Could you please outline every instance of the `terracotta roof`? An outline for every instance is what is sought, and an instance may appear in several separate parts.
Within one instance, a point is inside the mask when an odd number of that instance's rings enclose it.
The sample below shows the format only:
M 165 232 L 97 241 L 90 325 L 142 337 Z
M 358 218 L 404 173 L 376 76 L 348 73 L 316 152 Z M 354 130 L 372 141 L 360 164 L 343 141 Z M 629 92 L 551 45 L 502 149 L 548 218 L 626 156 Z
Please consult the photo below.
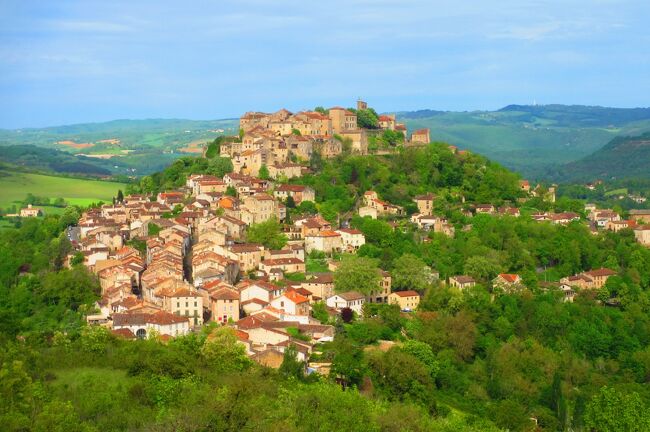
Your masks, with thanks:
M 294 264 L 304 264 L 304 261 L 301 260 L 297 258 L 279 258 L 275 259 L 269 259 L 262 262 L 262 264 L 266 265 L 267 266 L 279 265 Z
M 276 189 L 276 191 L 285 192 L 302 192 L 302 191 L 306 190 L 306 186 L 301 185 L 297 185 L 283 184 Z
M 606 268 L 601 268 L 599 269 L 592 270 L 584 273 L 588 275 L 589 276 L 593 277 L 612 276 L 618 274 L 614 271 L 610 269 Z
M 420 294 L 413 290 L 409 290 L 405 291 L 398 291 L 391 293 L 394 294 L 395 294 L 400 297 L 412 297 L 416 296 L 418 297 L 421 295 Z
M 269 303 L 260 299 L 256 298 L 251 298 L 253 299 L 250 299 L 241 303 L 241 305 L 242 307 L 246 305 L 254 303 L 259 305 L 264 306 L 268 305 Z
M 236 322 L 237 327 L 240 329 L 251 329 L 261 327 L 264 322 L 274 321 L 278 319 L 268 314 L 259 314 L 257 315 L 253 315 L 243 318 Z
M 250 286 L 256 286 L 264 289 L 270 292 L 275 291 L 281 289 L 280 287 L 269 282 L 262 280 L 250 280 L 242 282 L 238 286 L 240 291 Z
M 284 297 L 293 302 L 296 304 L 300 304 L 302 303 L 309 302 L 308 298 L 300 294 L 296 291 L 294 290 L 287 290 L 283 295 Z
M 316 237 L 340 237 L 340 234 L 334 231 L 324 230 L 319 232 L 311 236 Z
M 209 296 L 214 300 L 239 300 L 239 294 L 236 290 L 227 288 L 221 288 Z
M 261 251 L 262 247 L 262 246 L 258 244 L 249 243 L 247 244 L 234 244 L 229 248 L 232 252 L 237 253 L 253 252 L 257 252 Z
M 341 228 L 337 230 L 337 231 L 346 233 L 352 235 L 363 235 L 363 233 L 359 230 L 355 229 Z
M 200 295 L 194 292 L 193 292 L 186 288 L 182 288 L 174 291 L 169 297 L 175 298 L 180 297 L 200 297 Z
M 515 283 L 519 277 L 518 275 L 514 274 L 499 274 L 498 276 L 504 280 L 509 283 Z
M 168 325 L 176 323 L 181 323 L 188 322 L 188 317 L 181 317 L 165 311 L 160 311 L 153 313 L 119 313 L 113 315 L 113 326 L 124 326 L 149 324 Z
M 135 335 L 130 329 L 126 328 L 120 328 L 122 329 L 118 329 L 112 330 L 112 333 L 117 336 L 127 339 L 135 339 L 136 337 Z

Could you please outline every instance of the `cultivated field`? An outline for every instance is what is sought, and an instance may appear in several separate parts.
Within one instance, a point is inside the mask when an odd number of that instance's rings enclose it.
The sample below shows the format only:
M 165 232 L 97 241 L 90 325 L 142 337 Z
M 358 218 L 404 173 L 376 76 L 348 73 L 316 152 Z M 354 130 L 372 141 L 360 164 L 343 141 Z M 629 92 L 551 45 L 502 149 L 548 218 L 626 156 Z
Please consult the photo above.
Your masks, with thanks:
M 100 201 L 109 202 L 117 193 L 118 189 L 124 190 L 125 185 L 120 183 L 101 181 L 60 177 L 9 171 L 0 171 L 0 208 L 7 208 L 14 204 L 18 205 L 30 193 L 38 197 L 57 198 L 62 198 L 71 204 L 86 205 Z M 46 211 L 52 210 L 46 207 Z

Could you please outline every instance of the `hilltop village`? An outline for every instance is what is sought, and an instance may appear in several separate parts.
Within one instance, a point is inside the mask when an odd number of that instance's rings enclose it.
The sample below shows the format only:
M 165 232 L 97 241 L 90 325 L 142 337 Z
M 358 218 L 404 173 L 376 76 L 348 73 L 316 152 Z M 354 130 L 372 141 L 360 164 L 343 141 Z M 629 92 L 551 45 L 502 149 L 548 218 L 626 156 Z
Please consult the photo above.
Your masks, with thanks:
M 397 122 L 395 115 L 378 115 L 363 101 L 359 100 L 355 110 L 338 107 L 293 113 L 283 109 L 271 114 L 256 112 L 247 112 L 240 119 L 240 140 L 228 141 L 221 145 L 221 155 L 232 159 L 235 172 L 257 176 L 262 166 L 266 166 L 272 178 L 291 178 L 301 176 L 301 161 L 308 161 L 315 151 L 326 159 L 340 155 L 345 150 L 355 154 L 364 155 L 369 153 L 369 141 L 387 132 L 390 136 L 404 145 L 424 145 L 430 142 L 430 129 L 421 129 L 413 131 L 409 137 L 405 125 Z M 363 116 L 366 121 L 360 121 L 359 116 Z
M 318 201 L 314 188 L 286 181 L 310 172 L 306 162 L 316 150 L 326 157 L 335 157 L 346 144 L 349 152 L 366 154 L 368 131 L 358 126 L 355 112 L 335 107 L 323 113 L 315 111 L 293 114 L 283 109 L 274 114 L 246 113 L 241 119 L 241 138 L 222 144 L 220 154 L 231 158 L 234 170 L 221 177 L 204 174 L 191 174 L 183 187 L 154 195 L 132 194 L 84 213 L 76 226 L 68 228 L 67 234 L 75 248 L 68 262 L 80 261 L 100 279 L 101 299 L 87 319 L 89 323 L 108 327 L 116 334 L 129 339 L 155 337 L 166 339 L 187 334 L 211 323 L 232 327 L 248 355 L 260 364 L 279 368 L 286 348 L 295 345 L 300 361 L 308 361 L 317 343 L 332 340 L 336 332 L 330 317 L 362 315 L 365 304 L 395 304 L 405 315 L 418 309 L 423 291 L 394 289 L 390 272 L 379 269 L 372 290 L 337 290 L 340 267 L 366 243 L 366 236 L 340 217 L 335 224 L 318 213 L 288 221 L 287 208 Z M 410 214 L 372 190 L 365 192 L 355 207 L 358 217 L 387 220 L 396 231 L 408 223 L 421 233 L 424 242 L 430 232 L 454 238 L 457 228 L 435 210 L 437 197 L 433 192 L 413 197 L 417 211 Z M 630 220 L 623 220 L 614 210 L 586 206 L 587 221 L 593 233 L 633 228 L 637 241 L 650 246 L 650 213 L 638 210 Z M 608 268 L 598 268 L 573 275 L 565 275 L 559 282 L 545 284 L 545 288 L 561 292 L 565 301 L 571 302 L 579 291 L 600 289 L 616 271 Z M 497 217 L 521 217 L 519 207 L 467 202 L 465 215 L 470 218 L 483 213 Z M 441 280 L 438 270 L 426 266 L 422 276 L 462 291 L 477 284 L 470 275 L 451 275 Z M 494 290 L 513 293 L 526 287 L 520 274 L 501 273 L 491 281 Z M 582 220 L 575 212 L 543 212 L 529 216 L 540 223 L 566 225 Z M 532 187 L 524 179 L 519 184 L 522 203 L 534 197 L 550 202 L 555 201 L 555 188 Z M 276 226 L 287 241 L 275 249 L 252 240 L 261 230 Z M 391 116 L 378 116 L 382 129 L 406 132 L 404 127 Z M 429 143 L 428 130 L 413 132 L 405 146 Z M 330 364 L 311 361 L 310 368 L 326 373 Z M 468 154 L 449 145 L 449 152 L 459 159 Z

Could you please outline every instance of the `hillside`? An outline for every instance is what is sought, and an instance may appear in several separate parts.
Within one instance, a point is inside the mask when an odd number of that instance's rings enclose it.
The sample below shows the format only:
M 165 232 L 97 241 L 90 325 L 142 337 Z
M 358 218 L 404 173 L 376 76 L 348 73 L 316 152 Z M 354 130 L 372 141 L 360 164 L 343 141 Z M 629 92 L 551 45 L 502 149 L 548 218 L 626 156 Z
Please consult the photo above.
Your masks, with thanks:
M 141 324 L 147 317 L 128 284 L 114 276 L 130 265 L 138 275 L 146 253 L 123 248 L 113 253 L 109 265 L 124 263 L 96 276 L 85 267 L 83 250 L 72 248 L 64 233 L 75 213 L 22 220 L 22 226 L 0 229 L 0 371 L 13 386 L 0 386 L 0 398 L 24 402 L 0 405 L 14 432 L 28 430 L 32 417 L 41 430 L 89 431 L 166 430 L 238 431 L 259 430 L 388 432 L 393 431 L 595 431 L 606 399 L 607 418 L 627 417 L 616 430 L 650 430 L 647 343 L 650 338 L 650 250 L 635 242 L 630 233 L 602 231 L 595 236 L 582 220 L 566 225 L 535 221 L 529 215 L 539 204 L 556 211 L 582 202 L 530 200 L 519 217 L 462 212 L 479 203 L 514 203 L 524 196 L 517 175 L 478 154 L 453 152 L 446 144 L 435 143 L 386 155 L 348 155 L 310 161 L 311 173 L 291 182 L 313 186 L 316 201 L 286 202 L 286 218 L 282 223 L 274 218 L 247 226 L 243 245 L 276 250 L 288 241 L 284 232 L 308 221 L 322 228 L 322 236 L 337 236 L 314 214 L 318 213 L 338 229 L 339 220 L 354 230 L 338 231 L 363 237 L 363 244 L 353 253 L 330 252 L 337 269 L 328 276 L 327 252 L 316 249 L 307 255 L 300 240 L 293 241 L 290 254 L 305 251 L 306 267 L 277 281 L 250 279 L 241 271 L 240 291 L 230 290 L 238 308 L 239 293 L 256 284 L 264 290 L 282 290 L 281 298 L 304 303 L 312 325 L 269 319 L 275 307 L 242 318 L 239 313 L 224 326 L 208 314 L 210 324 L 189 329 L 190 313 L 173 315 L 164 304 L 148 301 L 147 310 L 155 310 L 156 327 Z M 190 174 L 207 173 L 221 177 L 232 170 L 224 158 L 185 158 L 129 187 L 149 193 L 180 188 Z M 172 265 L 185 252 L 185 244 L 168 240 L 165 253 L 150 254 L 143 280 L 163 268 L 157 283 L 166 285 L 177 276 L 174 297 L 186 296 L 182 265 Z M 117 204 L 113 217 L 87 219 L 88 234 L 108 231 L 123 215 L 131 225 L 150 222 L 150 206 Z M 618 269 L 598 290 L 594 285 L 569 292 L 571 302 L 559 288 L 559 278 L 585 271 L 605 267 Z M 321 301 L 311 302 L 296 290 L 315 298 L 310 277 L 331 278 L 333 293 L 353 295 L 354 308 L 337 306 L 336 315 Z M 433 214 L 450 222 L 449 231 L 439 232 L 412 224 L 408 214 L 419 210 L 410 198 L 430 191 Z M 375 219 L 348 213 L 369 189 L 391 204 L 403 205 L 406 214 L 385 214 Z M 103 326 L 84 325 L 96 302 L 132 309 L 106 317 L 113 331 Z M 218 212 L 227 216 L 225 205 L 193 223 L 183 217 L 168 221 L 174 233 L 194 226 L 208 234 Z M 225 262 L 216 252 L 200 253 L 202 247 L 237 249 L 203 240 L 189 245 L 185 257 L 194 265 L 212 257 Z M 146 234 L 134 236 L 132 246 L 165 241 L 155 219 Z M 441 282 L 460 274 L 471 279 L 473 286 L 457 287 Z M 389 304 L 403 295 L 417 299 L 414 307 Z M 112 244 L 112 236 L 96 235 L 90 247 Z M 201 311 L 202 296 L 195 293 L 195 311 Z M 256 197 L 279 190 L 262 186 Z M 508 286 L 494 281 L 505 280 L 521 280 Z M 260 257 L 259 268 L 273 263 Z M 147 340 L 134 340 L 145 329 Z M 281 342 L 271 345 L 268 333 Z M 118 290 L 125 298 L 111 299 Z M 306 365 L 317 372 L 305 375 Z M 262 361 L 273 354 L 275 363 Z M 63 265 L 71 255 L 71 269 Z M 376 294 L 381 301 L 365 301 Z M 616 416 L 626 408 L 632 414 Z M 264 346 L 266 351 L 246 350 Z
M 650 132 L 637 136 L 616 137 L 602 148 L 590 155 L 577 161 L 567 164 L 555 174 L 555 178 L 566 181 L 588 181 L 598 179 L 608 180 L 615 179 L 633 178 L 637 177 L 641 178 L 650 176 Z
M 57 198 L 61 198 L 68 204 L 86 206 L 94 202 L 110 202 L 119 189 L 125 190 L 126 185 L 122 183 L 85 179 L 63 177 L 21 172 L 0 164 L 0 209 L 9 209 L 13 206 L 20 208 L 23 200 L 30 194 L 42 198 L 46 198 L 52 201 Z M 46 207 L 45 213 L 57 213 L 61 208 L 50 208 Z
M 80 174 L 98 176 L 111 175 L 111 163 L 105 160 L 95 160 L 80 156 L 76 156 L 59 150 L 38 147 L 30 145 L 5 146 L 0 154 L 0 161 L 6 162 L 18 166 L 61 173 Z
M 409 129 L 427 127 L 431 129 L 431 139 L 447 142 L 483 154 L 528 177 L 544 178 L 552 168 L 586 157 L 603 146 L 618 135 L 631 135 L 650 131 L 650 108 L 629 109 L 562 105 L 511 105 L 496 111 L 444 112 L 427 110 L 397 113 L 398 119 L 405 122 Z
M 529 178 L 546 179 L 554 178 L 558 167 L 590 155 L 618 136 L 639 134 L 650 131 L 650 108 L 614 108 L 571 105 L 510 105 L 495 111 L 449 112 L 428 109 L 397 113 L 398 119 L 406 124 L 409 130 L 420 128 L 431 128 L 431 140 L 448 142 L 459 147 L 480 153 Z M 204 143 L 222 134 L 235 134 L 238 129 L 238 119 L 194 121 L 177 119 L 150 119 L 146 120 L 118 120 L 102 123 L 80 124 L 36 129 L 0 130 L 0 146 L 31 145 L 57 150 L 73 155 L 86 155 L 81 161 L 110 170 L 113 174 L 144 175 L 159 171 L 182 155 L 199 154 Z
M 100 167 L 114 174 L 143 175 L 159 171 L 182 155 L 200 153 L 203 144 L 224 133 L 235 134 L 239 125 L 235 119 L 200 121 L 176 119 L 148 119 L 146 120 L 117 120 L 108 122 L 71 125 L 43 128 L 36 128 L 9 130 L 0 130 L 0 147 L 9 146 L 27 146 L 34 146 L 58 151 L 81 159 L 74 161 L 67 157 L 67 163 L 82 163 Z M 50 166 L 57 172 L 73 172 L 67 167 Z M 3 159 L 20 164 L 27 160 L 12 160 L 9 156 Z M 50 154 L 58 160 L 66 159 L 60 154 Z M 2 147 L 1 154 L 7 154 L 8 150 Z M 40 163 L 35 167 L 43 168 L 44 163 Z M 17 150 L 13 150 L 12 157 Z

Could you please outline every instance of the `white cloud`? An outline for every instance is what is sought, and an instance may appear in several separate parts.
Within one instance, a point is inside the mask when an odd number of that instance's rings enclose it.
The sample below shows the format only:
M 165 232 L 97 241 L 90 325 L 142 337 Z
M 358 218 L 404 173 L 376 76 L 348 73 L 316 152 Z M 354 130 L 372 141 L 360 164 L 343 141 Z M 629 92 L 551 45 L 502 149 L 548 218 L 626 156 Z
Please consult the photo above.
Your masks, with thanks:
M 134 31 L 134 26 L 125 23 L 106 21 L 80 20 L 53 20 L 46 23 L 46 28 L 56 31 L 94 33 L 122 33 Z

